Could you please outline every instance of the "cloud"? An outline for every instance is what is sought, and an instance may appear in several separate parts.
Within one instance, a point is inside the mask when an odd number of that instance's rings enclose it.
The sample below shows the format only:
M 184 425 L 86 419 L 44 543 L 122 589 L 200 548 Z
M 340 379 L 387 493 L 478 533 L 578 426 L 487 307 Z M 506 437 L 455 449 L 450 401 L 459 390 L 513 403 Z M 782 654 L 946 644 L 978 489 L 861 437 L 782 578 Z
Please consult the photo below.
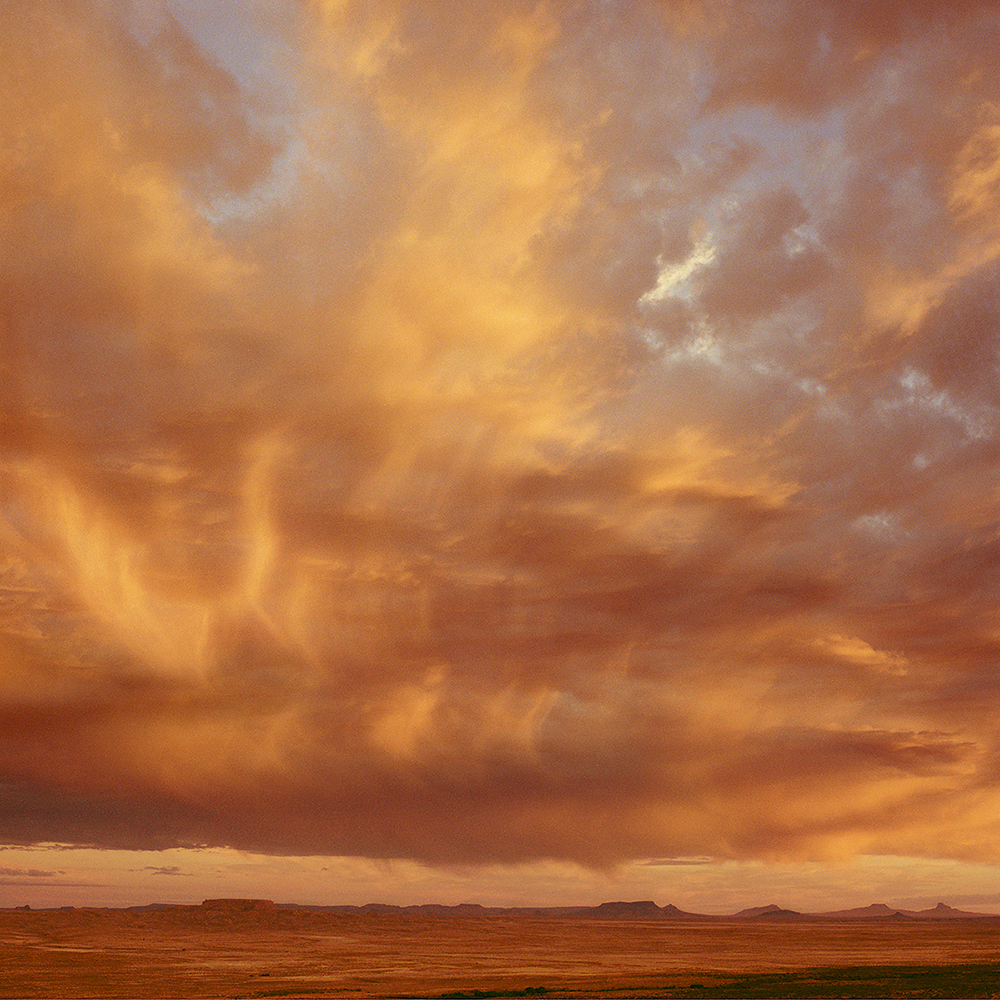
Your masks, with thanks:
M 983 48 L 975 36 L 980 26 L 993 27 L 994 7 L 988 0 L 973 0 L 955 4 L 893 0 L 875 9 L 855 0 L 830 0 L 805 8 L 793 0 L 771 4 L 705 3 L 707 33 L 714 61 L 710 102 L 714 105 L 747 104 L 775 104 L 795 114 L 811 114 L 838 101 L 867 85 L 882 56 L 912 46 L 917 48 L 950 33 L 948 48 L 956 62 L 956 80 L 962 79 L 960 65 L 983 54 Z M 958 37 L 967 32 L 970 45 L 959 44 Z
M 100 6 L 4 14 L 9 100 L 4 106 L 4 398 L 0 403 L 0 840 L 132 849 L 209 845 L 275 854 L 342 854 L 454 864 L 566 859 L 604 868 L 632 858 L 830 858 L 889 851 L 995 861 L 996 516 L 995 273 L 1000 250 L 991 198 L 997 90 L 984 55 L 999 26 L 983 5 L 768 5 L 443 4 L 305 4 L 289 20 L 250 19 L 273 89 L 168 14 L 137 25 Z
M 186 876 L 191 877 L 192 873 L 182 872 L 178 866 L 146 866 L 142 871 L 151 871 L 154 875 L 175 876 Z

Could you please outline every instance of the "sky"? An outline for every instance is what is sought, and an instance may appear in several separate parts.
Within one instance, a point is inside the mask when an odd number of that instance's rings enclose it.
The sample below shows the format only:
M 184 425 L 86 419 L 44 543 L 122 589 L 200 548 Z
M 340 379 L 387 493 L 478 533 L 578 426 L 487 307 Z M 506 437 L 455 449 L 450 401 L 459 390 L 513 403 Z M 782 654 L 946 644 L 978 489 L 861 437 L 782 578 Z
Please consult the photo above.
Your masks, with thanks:
M 881 901 L 1000 910 L 1000 297 L 1000 6 L 973 0 L 435 0 L 134 0 L 56 0 L 2 5 L 0 28 L 0 905 L 118 905 L 244 895 L 311 903 L 587 903 L 639 897 L 713 913 L 767 902 L 813 910 Z

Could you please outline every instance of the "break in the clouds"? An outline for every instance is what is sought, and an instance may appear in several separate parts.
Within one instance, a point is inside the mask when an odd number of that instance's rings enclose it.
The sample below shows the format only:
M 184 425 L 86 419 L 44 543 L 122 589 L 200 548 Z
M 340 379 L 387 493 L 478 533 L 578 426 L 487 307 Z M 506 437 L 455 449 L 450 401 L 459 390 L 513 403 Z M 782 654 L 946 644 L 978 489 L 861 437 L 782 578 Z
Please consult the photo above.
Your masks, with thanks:
M 191 873 L 184 872 L 180 870 L 179 866 L 146 866 L 142 871 L 151 871 L 154 875 L 175 876 L 182 876 L 191 877 Z
M 1000 861 L 998 359 L 1000 240 L 1000 19 L 993 3 L 727 2 L 324 2 L 253 4 L 199 20 L 186 4 L 91 2 L 6 5 L 2 21 L 0 520 L 0 841 L 141 849 L 207 845 L 278 854 L 339 854 L 453 864 L 565 859 L 602 867 L 633 858 L 820 859 L 872 853 Z

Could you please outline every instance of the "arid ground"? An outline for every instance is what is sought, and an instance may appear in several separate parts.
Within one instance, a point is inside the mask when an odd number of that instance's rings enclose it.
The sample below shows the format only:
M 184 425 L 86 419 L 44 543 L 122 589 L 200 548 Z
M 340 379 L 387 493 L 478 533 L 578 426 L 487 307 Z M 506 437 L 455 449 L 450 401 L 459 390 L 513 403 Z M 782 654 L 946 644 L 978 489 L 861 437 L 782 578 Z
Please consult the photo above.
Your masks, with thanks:
M 269 913 L 204 912 L 193 906 L 159 911 L 0 911 L 0 997 L 433 997 L 450 996 L 779 997 L 1000 997 L 1000 920 L 913 921 L 630 921 L 518 917 L 438 917 L 281 911 Z

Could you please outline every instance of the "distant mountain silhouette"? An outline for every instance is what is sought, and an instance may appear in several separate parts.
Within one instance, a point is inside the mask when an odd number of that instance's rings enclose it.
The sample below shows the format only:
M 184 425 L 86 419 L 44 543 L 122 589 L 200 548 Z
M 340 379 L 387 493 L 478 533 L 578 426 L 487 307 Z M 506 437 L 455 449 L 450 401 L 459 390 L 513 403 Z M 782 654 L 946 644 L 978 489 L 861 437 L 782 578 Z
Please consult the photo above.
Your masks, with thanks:
M 770 904 L 766 906 L 748 908 L 737 912 L 734 916 L 738 918 L 754 918 L 781 919 L 798 918 L 806 916 L 800 912 L 781 908 L 775 904 Z
M 867 919 L 890 920 L 902 920 L 921 919 L 925 920 L 958 919 L 988 919 L 997 915 L 960 910 L 939 902 L 935 907 L 918 911 L 890 907 L 882 902 L 864 907 L 818 913 L 810 915 L 819 918 L 837 920 Z
M 317 912 L 433 915 L 501 915 L 524 916 L 577 917 L 603 919 L 717 919 L 706 915 L 683 911 L 672 904 L 661 907 L 651 900 L 636 901 L 611 901 L 592 906 L 522 907 L 486 907 L 479 904 L 467 903 L 454 905 L 436 904 L 416 904 L 406 905 L 375 903 L 360 905 L 310 905 L 291 903 L 278 904 L 278 909 L 305 910 Z
M 477 917 L 499 916 L 545 918 L 582 918 L 616 920 L 686 920 L 709 921 L 742 920 L 829 920 L 888 921 L 976 919 L 1000 920 L 1000 915 L 956 909 L 944 903 L 920 911 L 895 909 L 884 903 L 827 912 L 803 912 L 787 909 L 775 904 L 746 908 L 731 915 L 708 915 L 683 911 L 671 903 L 661 907 L 651 900 L 611 901 L 592 906 L 490 907 L 474 903 L 451 905 L 435 903 L 403 905 L 374 902 L 362 905 L 316 905 L 292 903 L 277 903 L 264 899 L 221 898 L 204 900 L 199 906 L 157 903 L 124 908 L 133 911 L 173 911 L 179 918 L 186 914 L 201 919 L 230 922 L 249 914 L 256 921 L 287 911 L 322 914 Z
M 642 901 L 625 902 L 619 901 L 602 903 L 595 907 L 581 909 L 579 915 L 598 917 L 641 919 L 659 919 L 663 917 L 663 913 L 660 907 L 653 901 L 646 900 Z
M 472 915 L 502 912 L 502 908 L 487 908 L 480 904 L 466 903 L 451 905 L 430 903 L 405 905 L 378 903 L 369 903 L 359 906 L 345 905 L 323 906 L 311 906 L 299 904 L 279 904 L 279 908 L 288 909 L 303 909 L 324 912 L 355 913 L 408 914 L 443 915 L 447 914 L 458 915 Z
M 709 919 L 706 915 L 684 911 L 681 910 L 672 904 L 668 904 L 661 908 L 662 915 L 666 918 L 671 919 Z
M 972 919 L 990 917 L 996 915 L 957 909 L 940 902 L 935 907 L 919 911 L 901 910 L 905 915 L 923 919 Z
M 665 919 L 706 920 L 715 918 L 706 915 L 682 911 L 671 903 L 661 908 L 653 900 L 607 902 L 591 907 L 579 907 L 566 911 L 566 915 L 610 919 Z
M 260 899 L 222 898 L 218 899 L 205 899 L 199 908 L 204 911 L 220 911 L 225 913 L 274 912 L 279 908 L 272 900 Z
M 894 916 L 900 912 L 883 903 L 878 903 L 863 907 L 858 907 L 836 911 L 823 912 L 814 915 L 829 919 L 882 919 Z

